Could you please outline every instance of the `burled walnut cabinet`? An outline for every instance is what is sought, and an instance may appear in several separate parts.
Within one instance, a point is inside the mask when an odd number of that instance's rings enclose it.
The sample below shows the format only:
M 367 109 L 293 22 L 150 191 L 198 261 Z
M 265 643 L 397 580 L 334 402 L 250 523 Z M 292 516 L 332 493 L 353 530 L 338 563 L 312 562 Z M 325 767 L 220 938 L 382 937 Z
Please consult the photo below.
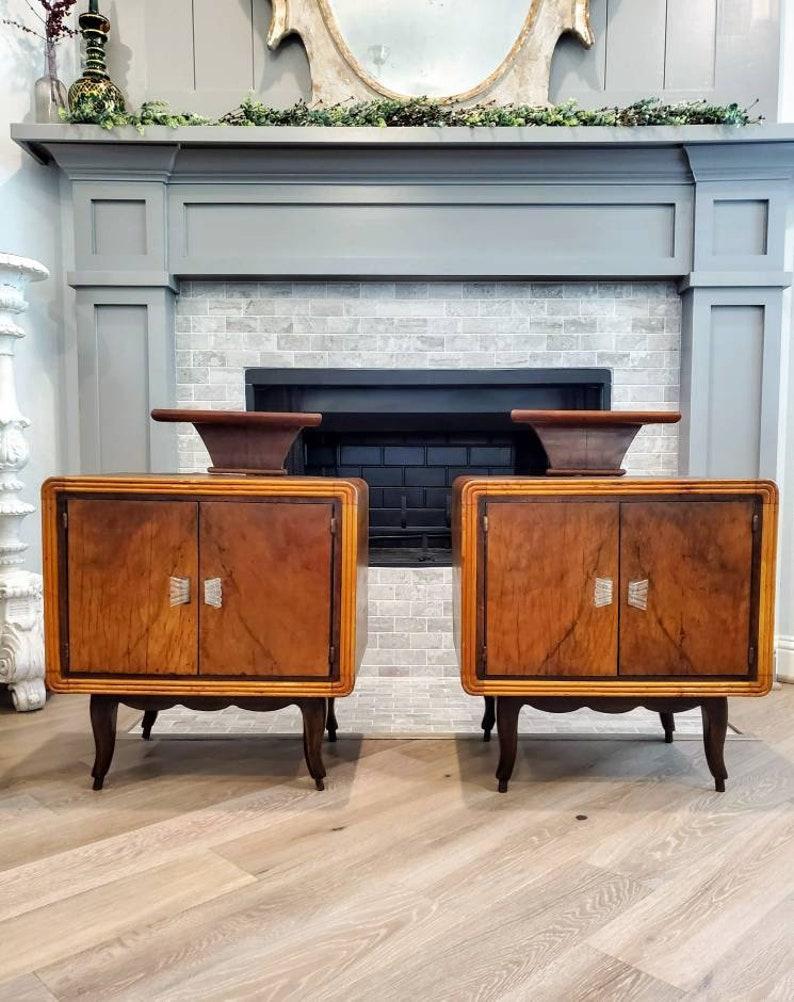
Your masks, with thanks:
M 725 773 L 722 750 L 727 722 L 727 696 L 764 695 L 772 684 L 775 555 L 777 491 L 771 482 L 461 478 L 455 485 L 456 566 L 458 575 L 456 632 L 464 689 L 487 698 L 483 727 L 488 737 L 497 717 L 501 753 L 498 780 L 505 791 L 515 762 L 517 721 L 521 705 L 530 704 L 553 712 L 586 706 L 617 713 L 642 705 L 659 711 L 667 739 L 672 740 L 674 712 L 700 706 L 703 712 L 706 754 L 718 790 L 724 788 Z
M 53 691 L 89 693 L 98 754 L 93 776 L 99 789 L 112 757 L 116 712 L 119 701 L 145 710 L 144 732 L 147 737 L 159 709 L 181 703 L 209 709 L 234 704 L 254 709 L 276 709 L 295 702 L 303 713 L 307 766 L 321 789 L 324 776 L 319 747 L 325 723 L 332 738 L 336 728 L 331 699 L 351 693 L 366 638 L 367 491 L 365 483 L 355 480 L 202 476 L 135 477 L 67 478 L 47 481 L 43 489 L 47 670 L 48 685 Z

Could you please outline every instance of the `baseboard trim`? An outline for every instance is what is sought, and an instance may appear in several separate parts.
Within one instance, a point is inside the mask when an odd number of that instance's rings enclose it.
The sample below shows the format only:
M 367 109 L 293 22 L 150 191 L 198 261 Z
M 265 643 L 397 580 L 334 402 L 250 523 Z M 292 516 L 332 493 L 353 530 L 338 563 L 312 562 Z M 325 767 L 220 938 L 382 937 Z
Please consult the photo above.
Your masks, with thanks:
M 784 636 L 777 637 L 777 677 L 780 681 L 794 684 L 794 637 Z

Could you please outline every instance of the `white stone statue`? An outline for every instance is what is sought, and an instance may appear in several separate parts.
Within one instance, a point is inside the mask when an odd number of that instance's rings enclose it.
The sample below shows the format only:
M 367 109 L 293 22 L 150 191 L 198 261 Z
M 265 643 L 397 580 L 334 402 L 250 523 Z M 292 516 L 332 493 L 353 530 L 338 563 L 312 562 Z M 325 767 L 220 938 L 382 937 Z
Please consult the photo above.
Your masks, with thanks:
M 26 335 L 15 319 L 27 308 L 24 292 L 26 283 L 46 279 L 50 272 L 36 261 L 0 253 L 0 683 L 9 686 L 15 708 L 19 711 L 38 710 L 45 705 L 42 576 L 21 568 L 27 546 L 19 537 L 22 519 L 35 511 L 35 507 L 20 498 L 24 486 L 18 475 L 28 461 L 29 451 L 23 430 L 31 423 L 21 414 L 17 402 L 14 369 L 15 342 Z

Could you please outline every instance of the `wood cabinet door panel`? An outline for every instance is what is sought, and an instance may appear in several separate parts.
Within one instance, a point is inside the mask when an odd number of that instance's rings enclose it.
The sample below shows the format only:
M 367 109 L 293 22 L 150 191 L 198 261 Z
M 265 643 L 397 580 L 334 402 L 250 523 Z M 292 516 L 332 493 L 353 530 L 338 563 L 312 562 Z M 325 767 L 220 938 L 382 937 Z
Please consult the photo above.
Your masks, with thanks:
M 614 676 L 617 672 L 617 587 L 619 536 L 619 505 L 613 502 L 487 502 L 488 529 L 485 538 L 484 640 L 486 647 L 486 676 Z
M 306 502 L 302 501 L 200 502 L 200 574 L 202 582 L 218 582 L 215 594 L 208 597 L 218 605 L 207 604 L 202 595 L 199 637 L 199 671 L 201 675 L 250 676 L 281 678 L 327 678 L 330 674 L 333 614 L 334 537 L 331 532 L 334 507 L 332 501 Z
M 621 586 L 619 666 L 621 675 L 748 675 L 749 665 L 754 538 L 753 528 L 754 502 L 750 499 L 725 501 L 668 501 L 623 503 L 621 507 Z
M 197 505 L 193 502 L 71 499 L 67 504 L 67 541 L 69 670 L 80 673 L 115 673 L 137 675 L 191 675 L 197 672 Z M 175 584 L 172 591 L 171 577 L 188 581 L 187 589 Z M 172 604 L 178 590 L 178 604 Z

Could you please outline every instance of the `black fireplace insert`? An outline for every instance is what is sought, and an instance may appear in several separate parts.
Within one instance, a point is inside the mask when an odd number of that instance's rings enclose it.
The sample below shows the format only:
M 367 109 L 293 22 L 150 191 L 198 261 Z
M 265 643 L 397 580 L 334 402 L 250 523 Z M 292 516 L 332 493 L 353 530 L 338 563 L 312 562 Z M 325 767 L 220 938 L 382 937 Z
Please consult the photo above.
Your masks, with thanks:
M 375 566 L 443 566 L 451 563 L 450 488 L 455 478 L 463 474 L 542 475 L 547 465 L 544 450 L 529 428 L 513 426 L 509 416 L 512 409 L 610 409 L 611 375 L 607 369 L 519 369 L 477 370 L 285 369 L 255 368 L 246 370 L 246 399 L 248 411 L 316 411 L 324 414 L 321 427 L 305 430 L 288 457 L 287 470 L 296 475 L 362 477 L 370 487 L 370 563 Z

